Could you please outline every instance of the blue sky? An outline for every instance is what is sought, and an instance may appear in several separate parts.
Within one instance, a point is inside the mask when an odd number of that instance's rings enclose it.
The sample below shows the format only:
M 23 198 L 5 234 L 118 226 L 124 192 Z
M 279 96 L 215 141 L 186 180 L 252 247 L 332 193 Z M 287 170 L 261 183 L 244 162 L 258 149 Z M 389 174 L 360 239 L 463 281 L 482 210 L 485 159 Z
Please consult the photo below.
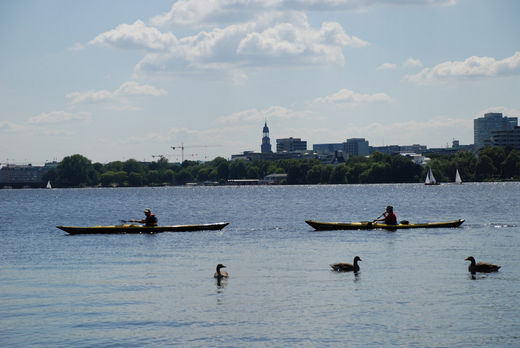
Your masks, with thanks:
M 520 2 L 512 0 L 225 0 L 135 1 L 131 0 L 91 1 L 44 0 L 40 1 L 4 0 L 0 5 L 0 163 L 41 163 L 77 153 L 99 162 L 130 159 L 153 160 L 152 156 L 165 155 L 172 161 L 180 161 L 181 151 L 170 147 L 185 144 L 184 159 L 210 160 L 217 156 L 229 157 L 247 150 L 260 151 L 263 124 L 267 119 L 273 148 L 276 138 L 297 137 L 313 144 L 344 141 L 348 138 L 363 137 L 373 146 L 422 144 L 431 147 L 444 147 L 456 138 L 463 144 L 473 143 L 473 119 L 491 111 L 514 117 L 520 116 Z

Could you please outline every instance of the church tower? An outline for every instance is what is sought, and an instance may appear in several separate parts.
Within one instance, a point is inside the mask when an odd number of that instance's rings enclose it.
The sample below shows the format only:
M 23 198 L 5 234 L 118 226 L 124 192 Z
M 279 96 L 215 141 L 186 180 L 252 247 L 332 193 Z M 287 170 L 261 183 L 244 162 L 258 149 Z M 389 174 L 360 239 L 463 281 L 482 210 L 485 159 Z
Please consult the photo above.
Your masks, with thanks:
M 265 120 L 265 124 L 263 128 L 263 134 L 261 148 L 261 153 L 272 153 L 269 135 L 269 129 Z

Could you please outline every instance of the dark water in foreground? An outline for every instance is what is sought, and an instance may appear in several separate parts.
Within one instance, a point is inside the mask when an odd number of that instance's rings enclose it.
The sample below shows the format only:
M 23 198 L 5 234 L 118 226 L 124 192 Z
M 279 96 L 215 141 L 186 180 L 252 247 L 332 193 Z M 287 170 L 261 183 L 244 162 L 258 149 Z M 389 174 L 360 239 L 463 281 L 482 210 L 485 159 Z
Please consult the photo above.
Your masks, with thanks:
M 520 347 L 520 183 L 451 185 L 428 187 L 420 184 L 316 186 L 100 189 L 0 190 L 0 329 L 0 346 L 93 347 L 233 346 L 364 346 L 459 347 Z M 140 218 L 144 207 L 150 207 L 158 215 L 160 224 L 183 224 L 229 221 L 230 225 L 220 232 L 166 233 L 151 235 L 67 235 L 55 225 L 89 225 L 116 224 L 121 219 Z M 392 232 L 380 231 L 344 231 L 314 232 L 303 220 L 340 221 L 363 221 L 378 217 L 388 203 L 393 205 L 399 219 L 420 222 L 444 221 L 463 218 L 467 221 L 458 229 L 421 229 Z M 471 278 L 464 259 L 469 256 L 503 265 L 500 272 Z M 360 274 L 330 272 L 329 263 L 351 260 L 356 254 L 363 258 Z M 217 263 L 224 263 L 232 277 L 219 285 L 212 277 Z

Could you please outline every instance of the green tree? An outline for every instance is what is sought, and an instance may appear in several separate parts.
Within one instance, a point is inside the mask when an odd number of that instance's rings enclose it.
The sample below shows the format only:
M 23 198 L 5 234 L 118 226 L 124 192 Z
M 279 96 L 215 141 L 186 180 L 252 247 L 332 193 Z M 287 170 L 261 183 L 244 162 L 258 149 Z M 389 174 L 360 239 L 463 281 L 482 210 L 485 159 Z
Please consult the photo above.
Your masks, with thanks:
M 329 184 L 330 182 L 331 175 L 334 168 L 334 165 L 328 164 L 326 165 L 322 165 L 320 166 L 321 170 L 321 174 L 320 181 L 319 183 L 324 184 Z
M 143 186 L 145 183 L 145 178 L 143 174 L 136 172 L 130 172 L 128 175 L 128 180 L 129 186 L 138 187 Z
M 413 160 L 408 157 L 398 154 L 394 154 L 387 157 L 386 162 L 390 165 L 387 167 L 388 171 L 388 180 L 384 182 L 399 183 L 415 182 L 420 180 L 422 169 L 420 165 L 416 164 Z
M 106 187 L 109 186 L 127 186 L 128 182 L 128 174 L 124 171 L 108 171 L 102 174 L 101 173 L 100 180 L 102 185 Z
M 516 178 L 520 177 L 520 154 L 517 150 L 512 150 L 508 155 L 501 165 L 502 169 L 502 177 L 505 178 Z
M 336 166 L 335 166 L 331 173 L 330 182 L 332 184 L 345 184 L 348 182 L 347 179 L 347 166 L 344 164 L 340 164 Z
M 389 164 L 385 162 L 373 162 L 370 167 L 360 174 L 359 179 L 360 183 L 381 183 L 392 182 L 391 177 L 390 179 L 391 168 Z
M 177 172 L 175 177 L 176 181 L 176 183 L 182 185 L 187 183 L 188 182 L 192 182 L 193 180 L 190 169 L 184 168 Z
M 219 164 L 217 166 L 217 179 L 222 182 L 226 182 L 228 180 L 229 174 L 229 166 L 227 161 L 225 162 L 219 162 Z
M 481 180 L 493 178 L 497 170 L 493 164 L 492 160 L 489 156 L 485 155 L 479 155 L 477 162 L 476 168 L 477 172 L 477 179 Z
M 152 170 L 156 170 L 160 171 L 161 170 L 165 170 L 169 168 L 168 159 L 165 157 L 160 157 L 159 160 L 149 163 L 149 169 Z
M 479 151 L 479 157 L 483 156 L 487 156 L 492 160 L 493 164 L 494 167 L 498 170 L 501 166 L 502 162 L 504 161 L 506 157 L 505 150 L 501 147 L 496 146 L 492 147 L 488 146 Z
M 58 165 L 57 169 L 59 182 L 66 186 L 74 186 L 76 187 L 96 184 L 97 180 L 96 173 L 90 160 L 83 156 L 78 154 L 65 157 Z
M 130 159 L 126 161 L 125 161 L 122 166 L 122 170 L 126 171 L 128 173 L 133 173 L 131 172 L 138 173 L 144 173 L 146 169 L 146 167 L 143 163 L 139 162 L 134 159 Z
M 197 177 L 198 182 L 203 182 L 209 180 L 210 174 L 212 170 L 212 168 L 210 167 L 206 167 L 199 170 Z
M 171 185 L 176 183 L 176 180 L 175 173 L 172 169 L 168 169 L 160 172 L 161 174 L 162 182 L 160 183 L 167 185 Z
M 119 161 L 112 161 L 114 162 L 110 162 L 103 166 L 103 171 L 106 172 L 116 172 L 123 171 L 123 162 Z
M 243 160 L 235 160 L 233 161 L 232 161 L 229 167 L 229 178 L 232 179 L 244 179 L 246 176 L 246 162 Z
M 322 166 L 320 165 L 314 165 L 311 169 L 307 171 L 306 178 L 306 182 L 310 184 L 319 184 L 322 178 Z
M 253 165 L 251 165 L 247 167 L 246 172 L 246 178 L 251 179 L 260 179 L 260 169 L 257 167 Z
M 347 178 L 347 182 L 352 184 L 356 184 L 360 183 L 360 175 L 369 168 L 370 165 L 369 165 L 368 161 L 356 161 L 352 163 L 349 159 L 346 176 Z
M 471 152 L 461 152 L 457 154 L 454 159 L 456 169 L 458 169 L 461 176 L 464 181 L 475 181 L 475 176 L 477 160 L 476 156 Z

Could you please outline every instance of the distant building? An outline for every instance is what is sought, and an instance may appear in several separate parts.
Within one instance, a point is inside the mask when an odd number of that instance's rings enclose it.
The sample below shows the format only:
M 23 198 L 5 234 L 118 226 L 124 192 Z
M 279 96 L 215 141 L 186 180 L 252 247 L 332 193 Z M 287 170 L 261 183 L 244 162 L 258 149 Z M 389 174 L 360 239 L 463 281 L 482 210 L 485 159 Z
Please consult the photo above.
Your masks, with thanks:
M 307 141 L 303 141 L 299 138 L 293 138 L 292 137 L 288 138 L 276 139 L 276 141 L 277 153 L 286 152 L 303 152 L 307 151 Z
M 393 153 L 407 154 L 414 153 L 419 154 L 427 150 L 427 145 L 414 144 L 412 145 L 394 145 L 378 146 L 376 147 L 370 146 L 370 153 L 379 152 L 385 154 L 395 154 Z
M 270 161 L 285 159 L 311 159 L 319 157 L 315 153 L 309 152 L 298 151 L 294 152 L 266 153 L 261 153 L 250 151 L 245 151 L 241 154 L 231 155 L 231 160 L 244 160 L 248 161 L 259 160 L 272 160 Z
M 313 144 L 313 151 L 320 153 L 327 154 L 332 154 L 336 152 L 337 151 L 343 151 L 344 147 L 344 143 L 329 143 L 327 144 Z
M 412 153 L 400 153 L 401 155 L 406 157 L 410 159 L 416 164 L 423 166 L 427 163 L 430 159 L 420 154 Z
M 513 129 L 503 130 L 495 130 L 491 131 L 490 138 L 485 140 L 484 143 L 485 146 L 498 146 L 506 148 L 507 147 L 515 149 L 520 151 L 520 127 L 516 125 Z
M 332 158 L 328 160 L 328 163 L 335 165 L 339 164 L 344 163 L 348 160 L 348 153 L 345 157 L 345 153 L 344 155 L 343 151 L 335 151 L 333 155 L 329 156 Z
M 57 162 L 51 162 L 46 164 L 43 166 L 32 166 L 31 164 L 25 165 L 16 165 L 8 164 L 0 168 L 0 188 L 5 187 L 21 188 L 22 187 L 44 187 L 46 183 L 43 180 L 43 175 L 49 170 L 57 167 Z
M 479 150 L 486 145 L 486 141 L 490 141 L 491 137 L 493 131 L 504 131 L 513 130 L 518 124 L 518 117 L 503 117 L 502 113 L 487 113 L 481 118 L 474 119 L 474 140 L 475 150 Z
M 354 156 L 365 156 L 369 155 L 370 151 L 369 150 L 369 143 L 363 138 L 349 138 L 351 139 L 347 139 L 346 143 L 344 143 L 344 148 L 343 152 L 349 155 Z
M 427 150 L 427 146 L 426 145 L 414 144 L 412 145 L 406 145 L 400 146 L 400 148 L 399 152 L 402 153 L 422 153 L 422 152 Z
M 260 181 L 260 184 L 274 185 L 279 184 L 287 180 L 287 174 L 270 174 L 266 176 L 265 176 L 263 180 Z
M 263 134 L 261 148 L 261 153 L 272 153 L 269 135 L 269 129 L 265 120 L 265 124 L 263 130 Z
M 351 156 L 365 156 L 370 154 L 370 148 L 367 141 L 363 138 L 351 138 L 342 143 L 336 143 L 314 144 L 312 150 L 318 153 L 327 155 L 332 154 L 336 154 L 336 157 L 338 152 L 343 152 L 342 157 L 346 158 L 350 155 Z
M 385 154 L 389 154 L 400 153 L 401 151 L 401 146 L 397 145 L 388 145 L 384 146 L 371 146 L 369 147 L 369 151 L 370 153 L 379 152 Z M 408 152 L 415 152 L 413 151 L 405 151 Z

